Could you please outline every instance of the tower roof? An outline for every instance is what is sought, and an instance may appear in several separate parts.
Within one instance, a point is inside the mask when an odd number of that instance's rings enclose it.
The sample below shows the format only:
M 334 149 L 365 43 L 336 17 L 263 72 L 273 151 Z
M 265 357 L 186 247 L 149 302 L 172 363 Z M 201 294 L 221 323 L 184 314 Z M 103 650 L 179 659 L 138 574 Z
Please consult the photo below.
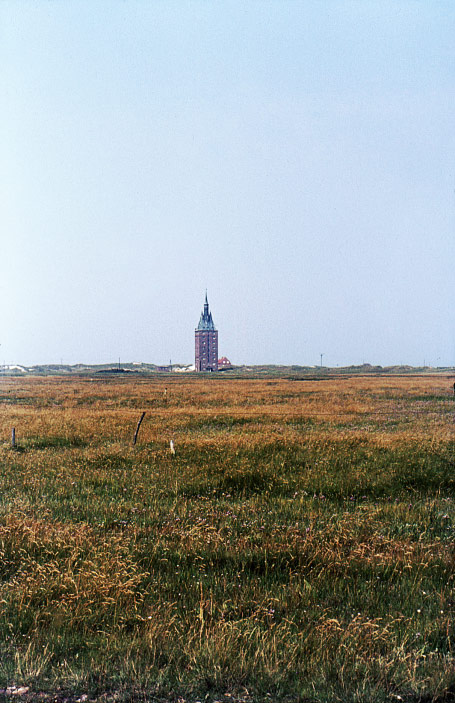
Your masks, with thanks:
M 215 331 L 215 326 L 213 321 L 211 312 L 209 310 L 209 305 L 207 295 L 206 291 L 204 307 L 200 317 L 199 323 L 196 330 L 211 330 Z

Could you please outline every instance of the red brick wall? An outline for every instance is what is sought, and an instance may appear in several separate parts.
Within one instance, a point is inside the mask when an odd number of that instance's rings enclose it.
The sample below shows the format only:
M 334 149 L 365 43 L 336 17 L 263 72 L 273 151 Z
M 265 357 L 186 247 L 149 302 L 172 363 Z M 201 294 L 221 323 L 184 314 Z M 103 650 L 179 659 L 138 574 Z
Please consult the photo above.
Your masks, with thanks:
M 218 371 L 218 330 L 195 330 L 195 365 L 196 371 Z

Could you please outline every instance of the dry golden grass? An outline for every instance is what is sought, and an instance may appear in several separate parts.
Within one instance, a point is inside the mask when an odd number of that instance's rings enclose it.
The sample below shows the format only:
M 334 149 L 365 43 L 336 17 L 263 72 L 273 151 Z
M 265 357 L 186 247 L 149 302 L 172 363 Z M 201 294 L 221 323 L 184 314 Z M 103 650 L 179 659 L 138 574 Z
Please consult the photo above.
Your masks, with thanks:
M 235 695 L 258 699 L 365 701 L 402 700 L 450 701 L 455 691 L 453 642 L 455 505 L 454 500 L 454 403 L 451 378 L 435 375 L 426 377 L 357 377 L 310 381 L 263 378 L 259 380 L 182 377 L 79 379 L 31 378 L 1 380 L 0 430 L 4 441 L 0 449 L 0 686 L 23 683 L 35 690 L 65 688 L 67 697 L 87 692 L 95 699 L 115 690 L 117 700 L 164 698 L 180 695 L 189 700 Z M 135 448 L 131 441 L 141 412 L 147 411 Z M 12 452 L 9 441 L 12 426 L 16 428 L 18 448 Z M 169 451 L 169 440 L 175 441 L 176 456 Z

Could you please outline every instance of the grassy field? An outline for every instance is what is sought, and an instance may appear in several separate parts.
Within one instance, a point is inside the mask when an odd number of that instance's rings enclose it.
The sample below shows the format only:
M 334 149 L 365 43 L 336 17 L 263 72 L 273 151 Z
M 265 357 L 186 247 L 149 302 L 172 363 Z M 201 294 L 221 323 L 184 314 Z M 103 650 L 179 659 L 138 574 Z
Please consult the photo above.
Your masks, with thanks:
M 1 460 L 0 465 L 0 688 L 29 686 L 25 699 L 56 700 L 159 701 L 455 701 L 454 623 L 455 507 L 454 400 L 451 377 L 429 377 L 347 378 L 320 380 L 173 378 L 56 379 L 52 378 L 2 379 L 0 387 Z M 141 411 L 147 411 L 135 448 L 131 442 Z M 11 427 L 16 427 L 18 449 L 10 449 Z M 175 455 L 168 448 L 173 438 Z

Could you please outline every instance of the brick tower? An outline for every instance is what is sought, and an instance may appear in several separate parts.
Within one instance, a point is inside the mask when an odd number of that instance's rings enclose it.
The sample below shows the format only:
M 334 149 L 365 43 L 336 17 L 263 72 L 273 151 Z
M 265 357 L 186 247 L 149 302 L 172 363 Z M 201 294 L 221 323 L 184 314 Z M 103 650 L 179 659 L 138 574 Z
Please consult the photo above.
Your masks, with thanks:
M 204 308 L 198 325 L 195 331 L 195 369 L 197 372 L 206 371 L 218 371 L 218 332 L 215 327 L 209 307 L 208 301 L 206 292 Z

